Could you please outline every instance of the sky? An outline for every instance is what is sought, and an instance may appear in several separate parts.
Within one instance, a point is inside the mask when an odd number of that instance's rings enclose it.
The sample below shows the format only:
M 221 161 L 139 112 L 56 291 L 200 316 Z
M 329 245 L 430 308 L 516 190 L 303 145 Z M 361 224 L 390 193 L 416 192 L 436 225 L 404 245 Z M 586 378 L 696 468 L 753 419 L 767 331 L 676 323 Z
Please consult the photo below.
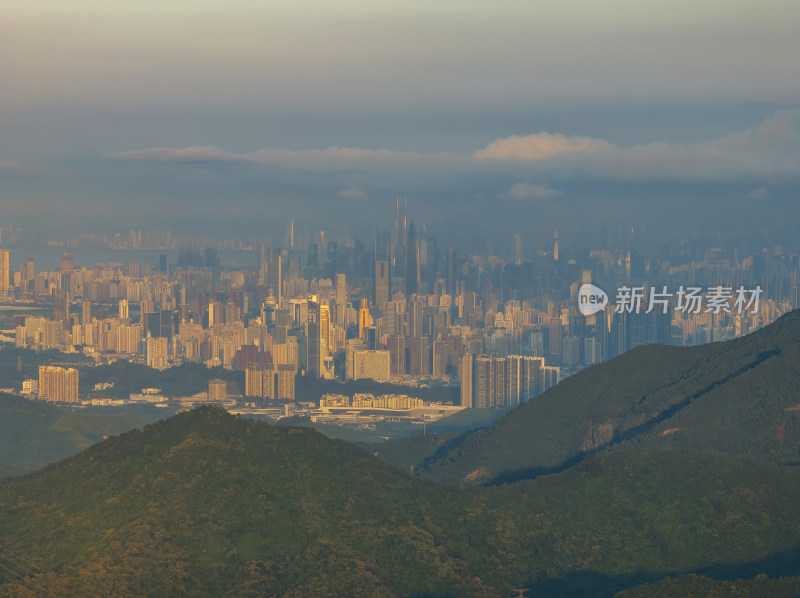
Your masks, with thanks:
M 153 0 L 3 0 L 0 11 L 0 226 L 34 227 L 42 238 L 84 232 L 108 233 L 136 228 L 171 228 L 177 232 L 281 239 L 291 217 L 299 228 L 366 237 L 371 229 L 391 227 L 396 197 L 407 198 L 409 216 L 449 242 L 491 247 L 516 232 L 534 238 L 554 229 L 581 231 L 606 223 L 643 227 L 667 235 L 689 228 L 792 237 L 800 211 L 800 4 L 793 0 L 636 2 L 618 0 L 381 2 Z

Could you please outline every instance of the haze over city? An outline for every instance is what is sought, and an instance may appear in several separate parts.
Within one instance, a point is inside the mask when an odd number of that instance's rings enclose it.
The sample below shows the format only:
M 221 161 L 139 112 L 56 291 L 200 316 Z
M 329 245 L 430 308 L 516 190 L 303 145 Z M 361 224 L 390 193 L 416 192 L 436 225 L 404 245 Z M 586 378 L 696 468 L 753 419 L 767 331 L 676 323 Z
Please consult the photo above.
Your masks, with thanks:
M 605 222 L 626 226 L 647 226 L 650 233 L 689 228 L 788 235 L 798 214 L 800 39 L 796 32 L 800 9 L 794 1 L 640 4 L 624 2 L 486 3 L 250 2 L 76 2 L 12 0 L 1 6 L 0 73 L 5 83 L 0 115 L 0 193 L 4 222 L 48 234 L 103 231 L 119 220 L 136 228 L 160 224 L 177 232 L 282 237 L 290 218 L 311 228 L 352 236 L 390 215 L 395 196 L 407 197 L 418 218 L 454 241 L 486 250 L 483 238 L 518 233 L 533 237 Z
M 800 597 L 800 127 L 800 3 L 796 0 L 524 1 L 122 0 L 2 0 L 0 12 L 0 596 L 223 596 L 640 598 L 698 596 Z

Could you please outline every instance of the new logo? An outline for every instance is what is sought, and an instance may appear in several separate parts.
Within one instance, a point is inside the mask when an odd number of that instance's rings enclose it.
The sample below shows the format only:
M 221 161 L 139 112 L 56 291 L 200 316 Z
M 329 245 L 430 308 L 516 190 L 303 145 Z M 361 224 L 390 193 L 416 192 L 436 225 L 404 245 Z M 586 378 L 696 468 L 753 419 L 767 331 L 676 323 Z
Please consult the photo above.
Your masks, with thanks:
M 603 290 L 591 284 L 585 284 L 580 287 L 578 294 L 578 306 L 581 313 L 585 316 L 590 316 L 604 310 L 608 302 L 608 297 Z

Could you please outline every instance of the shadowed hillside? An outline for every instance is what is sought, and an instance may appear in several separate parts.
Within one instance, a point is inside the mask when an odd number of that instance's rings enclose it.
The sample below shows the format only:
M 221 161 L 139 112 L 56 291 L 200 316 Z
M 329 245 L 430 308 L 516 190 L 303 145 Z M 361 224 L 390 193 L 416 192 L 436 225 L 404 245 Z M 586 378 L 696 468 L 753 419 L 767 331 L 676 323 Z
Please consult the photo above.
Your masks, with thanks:
M 38 473 L 0 483 L 0 595 L 108 596 L 161 595 L 228 596 L 508 596 L 513 587 L 535 587 L 537 596 L 605 596 L 671 575 L 698 573 L 713 577 L 800 575 L 800 476 L 793 470 L 748 464 L 724 455 L 673 450 L 650 454 L 624 451 L 593 456 L 564 473 L 492 489 L 470 489 L 411 478 L 348 443 L 332 440 L 312 430 L 269 425 L 233 416 L 208 406 L 109 439 Z
M 507 482 L 565 469 L 593 452 L 624 446 L 639 446 L 651 449 L 675 447 L 719 451 L 765 463 L 788 466 L 800 462 L 800 354 L 800 311 L 794 311 L 762 330 L 728 342 L 685 348 L 654 345 L 638 348 L 611 361 L 587 369 L 567 379 L 543 395 L 527 402 L 490 426 L 464 436 L 459 442 L 446 445 L 425 463 L 422 469 L 426 474 L 439 480 L 487 483 Z

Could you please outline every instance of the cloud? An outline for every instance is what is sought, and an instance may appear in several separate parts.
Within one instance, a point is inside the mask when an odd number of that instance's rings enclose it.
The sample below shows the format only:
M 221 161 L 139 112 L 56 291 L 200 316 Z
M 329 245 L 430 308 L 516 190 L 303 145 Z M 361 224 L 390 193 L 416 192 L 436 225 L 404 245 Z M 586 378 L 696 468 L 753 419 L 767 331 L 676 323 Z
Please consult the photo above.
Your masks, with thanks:
M 342 190 L 338 192 L 338 196 L 342 198 L 355 199 L 367 198 L 367 193 L 361 189 L 355 188 L 348 188 Z
M 156 147 L 110 154 L 110 158 L 141 162 L 241 162 L 260 163 L 285 167 L 312 170 L 379 169 L 428 164 L 434 163 L 441 164 L 463 161 L 463 157 L 447 153 L 436 153 L 402 152 L 383 149 L 378 150 L 340 147 L 330 147 L 325 149 L 287 150 L 268 148 L 241 154 L 232 153 L 215 147 L 206 146 L 182 148 Z
M 546 184 L 537 184 L 517 183 L 511 187 L 506 196 L 516 200 L 535 199 L 547 199 L 562 195 L 564 194 L 560 191 L 552 188 Z
M 436 163 L 441 164 L 457 161 L 464 158 L 448 153 L 429 154 L 416 152 L 404 152 L 382 149 L 377 150 L 357 148 L 330 147 L 325 149 L 314 149 L 297 151 L 289 150 L 263 149 L 246 155 L 252 159 L 259 162 L 287 167 L 316 170 L 357 169 L 380 169 Z
M 635 146 L 627 149 L 615 148 L 598 157 L 598 161 L 590 167 L 594 170 L 621 178 L 642 179 L 652 178 L 694 180 L 715 180 L 748 177 L 765 178 L 785 176 L 796 176 L 800 169 L 800 137 L 798 133 L 800 110 L 785 110 L 778 112 L 754 129 L 734 132 L 720 139 L 690 144 L 676 144 L 661 142 Z
M 247 161 L 246 157 L 208 146 L 200 147 L 175 148 L 163 147 L 158 147 L 115 153 L 110 155 L 111 158 L 138 162 L 227 162 Z
M 627 180 L 722 181 L 748 178 L 771 180 L 776 177 L 796 178 L 800 172 L 800 110 L 781 110 L 753 129 L 733 132 L 721 138 L 692 143 L 675 143 L 660 141 L 627 147 L 623 147 L 598 139 L 547 133 L 498 139 L 472 155 L 473 159 L 487 162 L 504 163 L 513 168 L 514 163 L 526 173 L 546 168 L 549 176 L 568 178 L 593 178 Z
M 457 173 L 497 171 L 514 172 L 516 180 L 535 176 L 546 171 L 548 179 L 580 179 L 707 181 L 753 179 L 767 180 L 776 177 L 797 178 L 800 173 L 800 110 L 782 110 L 751 130 L 737 131 L 715 140 L 684 144 L 659 141 L 628 147 L 622 147 L 600 139 L 543 132 L 532 135 L 514 136 L 498 139 L 472 154 L 432 153 L 332 146 L 322 149 L 292 150 L 269 148 L 243 153 L 233 153 L 211 146 L 178 148 L 156 147 L 112 154 L 111 158 L 141 162 L 200 163 L 210 162 L 263 164 L 285 168 L 325 172 L 347 170 L 408 173 L 420 171 Z M 514 193 L 543 193 L 521 188 Z M 19 170 L 17 165 L 5 169 Z
M 516 162 L 536 162 L 560 156 L 572 155 L 606 149 L 614 146 L 605 141 L 588 137 L 574 136 L 568 137 L 562 134 L 553 134 L 544 132 L 522 136 L 515 135 L 510 137 L 495 140 L 484 148 L 474 153 L 472 157 L 476 160 L 486 160 Z
M 762 199 L 766 198 L 769 194 L 768 190 L 764 187 L 760 187 L 762 188 L 755 189 L 748 193 L 747 197 L 751 199 Z

